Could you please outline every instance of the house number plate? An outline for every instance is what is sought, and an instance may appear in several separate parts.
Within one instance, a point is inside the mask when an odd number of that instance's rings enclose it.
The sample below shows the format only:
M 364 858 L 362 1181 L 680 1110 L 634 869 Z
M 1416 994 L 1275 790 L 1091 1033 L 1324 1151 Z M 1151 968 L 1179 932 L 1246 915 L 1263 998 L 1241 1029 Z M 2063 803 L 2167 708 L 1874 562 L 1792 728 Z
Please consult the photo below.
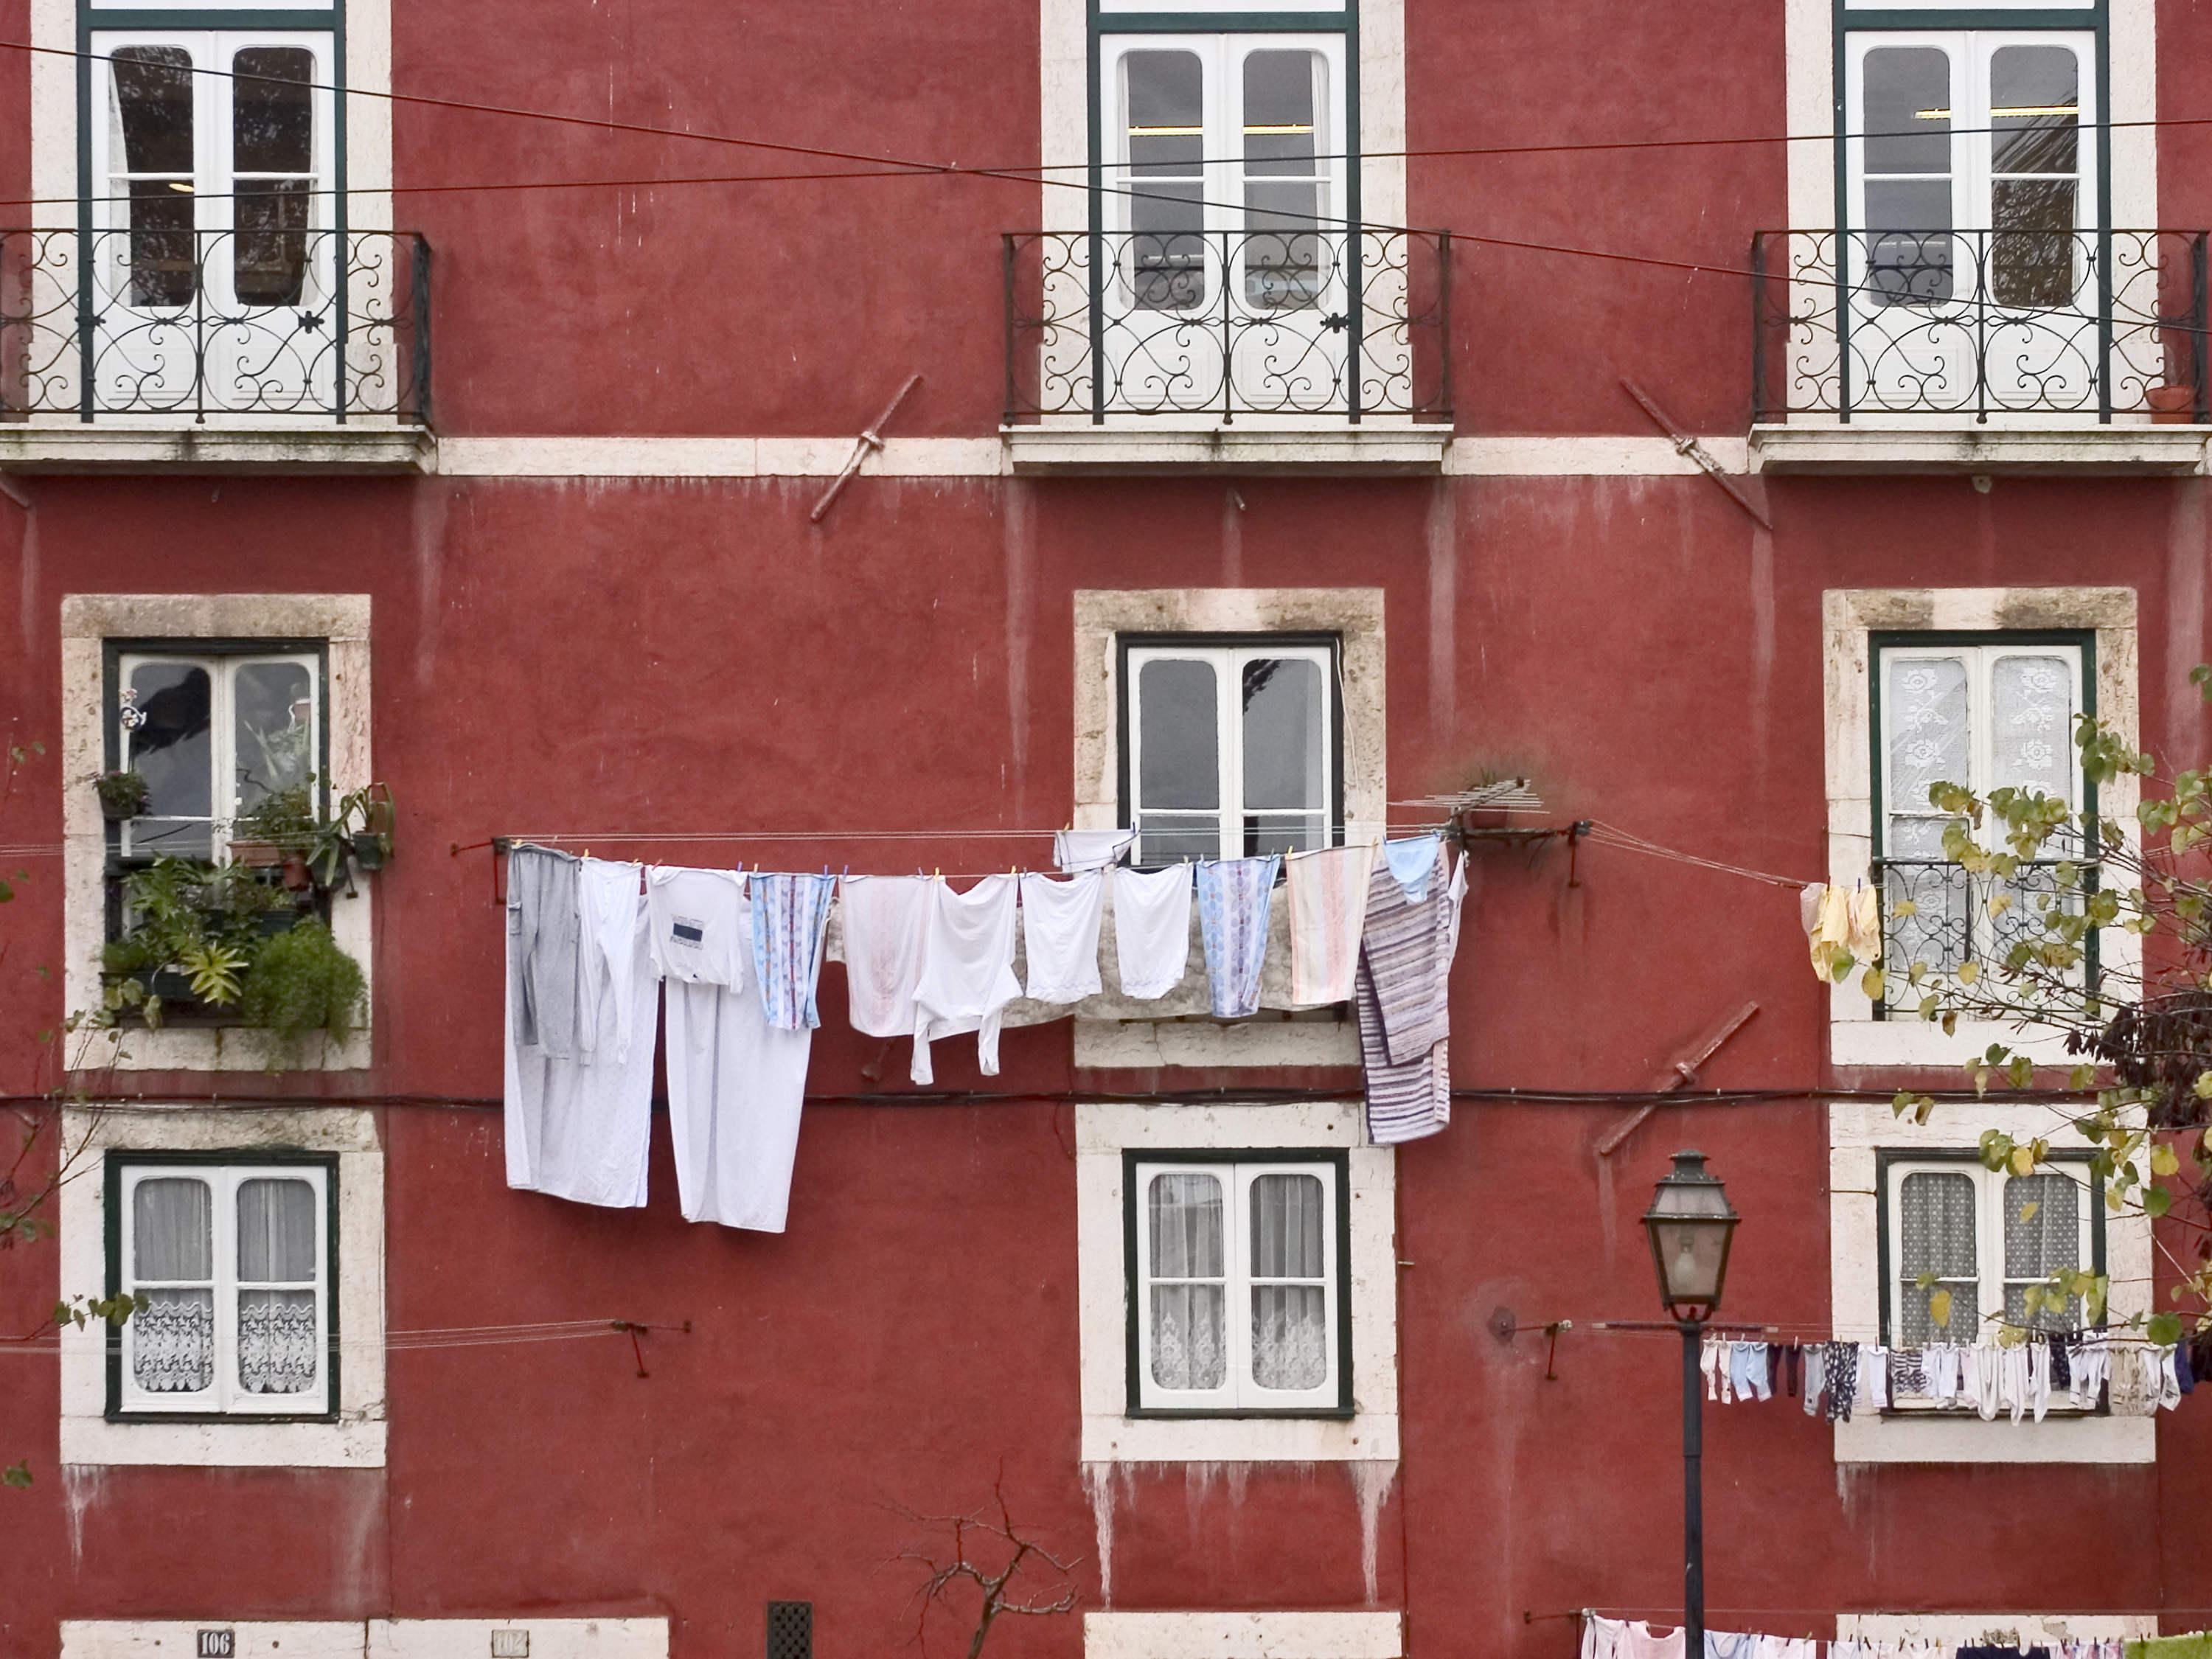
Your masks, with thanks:
M 234 1659 L 237 1652 L 235 1633 L 232 1629 L 202 1629 L 198 1632 L 196 1659 Z

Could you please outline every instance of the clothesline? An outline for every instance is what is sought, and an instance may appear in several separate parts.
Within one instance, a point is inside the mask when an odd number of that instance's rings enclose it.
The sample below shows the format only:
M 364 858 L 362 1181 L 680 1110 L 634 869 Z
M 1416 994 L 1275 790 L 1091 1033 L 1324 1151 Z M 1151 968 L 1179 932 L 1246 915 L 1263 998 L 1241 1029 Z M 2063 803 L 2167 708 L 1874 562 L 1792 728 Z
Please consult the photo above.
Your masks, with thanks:
M 1706 1630 L 1702 1659 L 2198 1659 L 2204 1650 L 2203 1635 L 2161 1638 L 2077 1637 L 2051 1628 L 2051 1623 L 2077 1618 L 2110 1618 L 2110 1614 L 1964 1615 L 1978 1633 L 1963 1638 L 1910 1634 L 1897 1638 L 1838 1636 L 1832 1639 Z M 1578 1617 L 1583 1624 L 1580 1659 L 1681 1659 L 1686 1644 L 1686 1629 L 1655 1630 L 1649 1623 L 1609 1619 L 1594 1608 L 1574 1613 L 1546 1616 L 1524 1613 L 1524 1623 L 1542 1617 Z M 1832 1619 L 1838 1624 L 1856 1615 L 1822 1609 L 1708 1609 L 1738 1615 Z M 1933 1615 L 1948 1620 L 1960 1615 Z M 1677 1616 L 1670 1607 L 1662 1616 Z
M 322 1346 L 334 1352 L 343 1350 L 401 1352 L 513 1346 L 690 1329 L 688 1321 L 681 1327 L 629 1321 L 603 1319 L 475 1327 L 436 1328 L 392 1330 L 380 1336 L 329 1336 Z M 0 1354 L 56 1354 L 70 1345 L 73 1334 L 59 1334 L 0 1342 Z M 92 1340 L 113 1340 L 112 1329 L 83 1334 Z

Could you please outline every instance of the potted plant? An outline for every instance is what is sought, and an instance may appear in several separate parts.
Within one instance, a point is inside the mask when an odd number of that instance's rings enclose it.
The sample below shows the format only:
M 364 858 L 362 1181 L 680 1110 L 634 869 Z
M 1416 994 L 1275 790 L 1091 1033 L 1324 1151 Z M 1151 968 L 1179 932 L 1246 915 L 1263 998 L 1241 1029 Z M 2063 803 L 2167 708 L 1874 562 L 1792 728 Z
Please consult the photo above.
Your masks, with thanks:
M 220 866 L 201 860 L 164 858 L 126 878 L 123 897 L 127 926 L 101 952 L 104 1012 L 111 1018 L 132 1012 L 156 1027 L 170 1006 L 225 1012 L 240 1001 L 252 959 L 263 939 L 295 924 L 299 908 L 289 896 L 237 865 Z
M 2194 387 L 2185 383 L 2160 382 L 2149 385 L 2144 392 L 2154 424 L 2191 424 L 2196 422 L 2197 394 Z
M 298 1060 L 308 1036 L 319 1031 L 332 1042 L 343 1042 L 355 1028 L 366 1005 L 366 982 L 361 965 L 335 942 L 325 922 L 314 917 L 260 942 L 243 977 L 240 1011 L 244 1022 L 258 1033 L 271 1066 Z
M 356 866 L 364 873 L 374 873 L 381 869 L 392 853 L 396 808 L 388 784 L 374 783 L 346 798 L 343 816 L 358 814 L 361 827 L 351 835 L 350 849 Z
M 109 822 L 125 822 L 141 816 L 150 801 L 150 787 L 146 779 L 134 769 L 125 769 L 100 774 L 94 781 L 105 819 Z
M 316 848 L 319 824 L 313 812 L 310 782 L 268 793 L 235 820 L 229 845 L 231 861 L 249 868 L 282 867 L 286 888 L 301 892 L 314 884 L 308 857 Z

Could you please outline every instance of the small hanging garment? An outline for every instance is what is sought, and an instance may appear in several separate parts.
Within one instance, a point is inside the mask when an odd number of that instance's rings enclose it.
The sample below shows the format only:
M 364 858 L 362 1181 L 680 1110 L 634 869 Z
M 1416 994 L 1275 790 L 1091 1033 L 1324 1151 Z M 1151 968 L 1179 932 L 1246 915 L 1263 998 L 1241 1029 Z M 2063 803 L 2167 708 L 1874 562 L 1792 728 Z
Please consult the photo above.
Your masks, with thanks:
M 579 892 L 580 861 L 573 856 L 539 846 L 516 845 L 508 854 L 507 915 L 510 1021 L 515 1043 L 552 1059 L 575 1058 L 580 1015 L 581 906 Z
M 854 1027 L 863 1034 L 882 1038 L 912 1036 L 915 1023 L 914 1000 L 921 979 L 932 890 L 927 877 L 844 877 L 840 890 L 849 1018 Z
M 1888 1397 L 1893 1404 L 1905 1397 L 1927 1395 L 1929 1391 L 1923 1351 L 1894 1347 L 1889 1353 Z
M 1730 1378 L 1733 1391 L 1739 1401 L 1747 1403 L 1756 1398 L 1765 1397 L 1765 1345 L 1744 1340 L 1736 1340 L 1729 1343 Z
M 1006 1005 L 1022 994 L 1013 967 L 1018 885 L 1012 873 L 985 877 L 965 894 L 956 893 L 943 878 L 933 878 L 922 975 L 915 1000 L 916 1017 L 910 1079 L 921 1087 L 933 1084 L 930 1043 L 950 1036 L 977 1031 L 979 1066 L 983 1076 L 998 1075 L 1000 1029 Z
M 1054 1004 L 1072 1003 L 1101 993 L 1099 945 L 1106 878 L 1103 869 L 1095 869 L 1062 879 L 1025 872 L 1019 879 L 1022 929 L 1027 976 L 1025 995 L 1035 1000 Z
M 1274 881 L 1282 862 L 1279 854 L 1237 860 L 1202 861 L 1196 867 L 1196 889 L 1212 1015 L 1218 1018 L 1245 1018 L 1257 1012 L 1267 941 L 1270 904 Z
M 516 1014 L 522 975 L 511 970 L 507 977 L 504 1064 L 505 1158 L 509 1187 L 612 1208 L 645 1205 L 658 988 L 650 963 L 638 865 L 584 860 L 574 890 L 578 903 L 582 1018 L 575 1056 L 560 1060 L 516 1041 Z
M 1437 867 L 1421 885 L 1425 896 L 1412 900 L 1386 857 L 1371 875 L 1354 1000 L 1360 1033 L 1369 1137 L 1376 1145 L 1397 1144 L 1439 1132 L 1449 1124 L 1451 1107 L 1449 1057 L 1449 974 L 1457 939 L 1459 908 L 1466 889 L 1464 860 L 1445 878 L 1440 839 L 1420 837 Z
M 1974 1408 L 1984 1421 L 1994 1420 L 2001 1409 L 2002 1393 L 2002 1367 L 2001 1352 L 1992 1344 L 1978 1343 L 1963 1350 L 1961 1389 L 1963 1401 Z
M 1097 830 L 1064 830 L 1055 833 L 1054 851 L 1056 867 L 1066 874 L 1099 870 L 1119 864 L 1134 842 L 1136 832 L 1133 828 Z
M 1700 1352 L 1700 1370 L 1705 1381 L 1705 1400 L 1712 1401 L 1721 1398 L 1719 1390 L 1724 1387 L 1732 1389 L 1729 1370 L 1728 1345 L 1707 1334 L 1702 1340 Z
M 825 872 L 820 875 L 778 873 L 756 874 L 747 887 L 751 918 L 751 951 L 756 980 L 769 1025 L 780 1030 L 812 1030 L 820 1024 L 816 991 L 836 878 Z
M 1190 865 L 1181 864 L 1148 872 L 1118 866 L 1111 872 L 1117 975 L 1123 996 L 1146 1001 L 1164 996 L 1182 983 L 1188 967 L 1194 878 Z
M 1804 1384 L 1802 1407 L 1807 1416 L 1819 1416 L 1823 1413 L 1826 1382 L 1826 1348 L 1825 1344 L 1813 1343 L 1803 1346 Z
M 751 984 L 752 923 L 741 877 L 737 872 L 656 867 L 647 872 L 647 902 L 654 962 L 663 975 L 670 1122 L 682 1212 L 688 1220 L 776 1233 L 785 1226 L 811 1039 L 811 1029 L 781 1030 L 771 1025 L 763 999 Z
M 1831 1342 L 1826 1345 L 1826 1379 L 1827 1397 L 1825 1413 L 1829 1422 L 1850 1420 L 1856 1395 L 1859 1344 L 1852 1342 Z
M 1816 890 L 1819 897 L 1811 901 L 1812 917 L 1808 925 L 1811 965 L 1817 977 L 1826 982 L 1832 981 L 1832 956 L 1836 948 L 1850 949 L 1851 921 L 1850 890 L 1839 886 L 1815 884 L 1801 893 L 1801 908 Z
M 1427 898 L 1430 884 L 1439 861 L 1442 848 L 1442 836 L 1430 834 L 1393 841 L 1386 841 L 1382 848 L 1384 860 L 1408 902 L 1419 902 Z
M 1870 965 L 1877 963 L 1881 958 L 1881 908 L 1876 888 L 1863 881 L 1850 888 L 1847 902 L 1847 927 L 1846 945 L 1859 962 Z
M 1859 1408 L 1878 1411 L 1885 1410 L 1889 1407 L 1888 1382 L 1889 1378 L 1888 1350 L 1881 1345 L 1866 1344 L 1859 1346 L 1857 1385 L 1855 1402 Z
M 1346 1002 L 1353 998 L 1360 942 L 1376 849 L 1372 844 L 1291 854 L 1285 862 L 1291 951 L 1291 1000 L 1298 1006 L 1316 1006 Z

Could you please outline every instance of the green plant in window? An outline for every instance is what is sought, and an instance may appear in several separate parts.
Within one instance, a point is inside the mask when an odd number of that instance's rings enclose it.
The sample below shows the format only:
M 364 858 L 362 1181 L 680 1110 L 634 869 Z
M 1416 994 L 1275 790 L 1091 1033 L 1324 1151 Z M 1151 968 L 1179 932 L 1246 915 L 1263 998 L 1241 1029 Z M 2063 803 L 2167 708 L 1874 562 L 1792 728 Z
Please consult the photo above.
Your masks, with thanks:
M 261 941 L 245 975 L 240 1006 L 242 1018 L 259 1033 L 270 1064 L 298 1060 L 310 1036 L 321 1032 L 331 1042 L 342 1043 L 356 1027 L 366 1006 L 366 981 L 361 965 L 336 943 L 326 924 L 314 918 Z
M 146 778 L 132 769 L 102 773 L 94 781 L 94 787 L 102 809 L 103 817 L 111 822 L 125 822 L 134 818 L 144 812 L 150 800 L 150 787 Z

